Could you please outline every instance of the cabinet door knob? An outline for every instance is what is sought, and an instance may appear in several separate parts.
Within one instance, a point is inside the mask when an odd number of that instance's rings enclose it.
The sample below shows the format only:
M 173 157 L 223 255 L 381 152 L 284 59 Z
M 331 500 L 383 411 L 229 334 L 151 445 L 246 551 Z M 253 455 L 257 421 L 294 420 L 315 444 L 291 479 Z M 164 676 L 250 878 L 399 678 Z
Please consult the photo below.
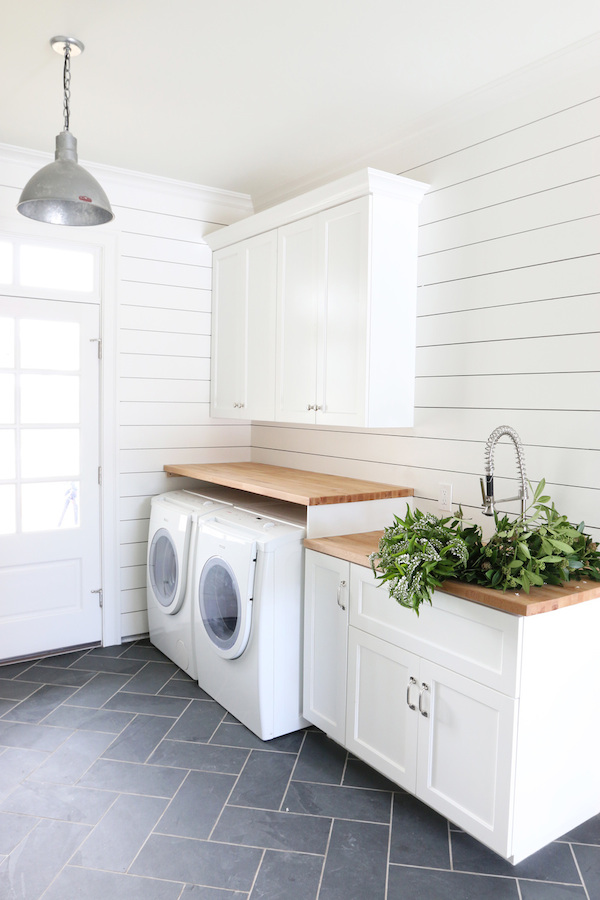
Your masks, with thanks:
M 429 712 L 423 708 L 422 701 L 424 693 L 429 691 L 429 687 L 424 681 L 421 685 L 421 689 L 419 695 L 419 711 L 422 716 L 426 718 L 429 717 Z
M 323 406 L 321 405 L 315 405 L 313 408 L 316 410 L 314 411 L 318 411 L 323 409 Z
M 315 408 L 315 406 L 311 404 L 309 404 L 308 403 L 307 408 L 308 411 L 316 409 Z
M 410 710 L 416 710 L 416 705 L 410 701 L 410 695 L 411 687 L 417 684 L 416 679 L 412 676 L 410 676 L 409 681 L 407 688 L 406 698 L 406 702 Z
M 346 585 L 347 584 L 345 580 L 341 580 L 338 586 L 337 593 L 337 604 L 342 610 L 346 610 L 346 606 L 341 602 L 341 598 L 342 590 L 345 589 Z

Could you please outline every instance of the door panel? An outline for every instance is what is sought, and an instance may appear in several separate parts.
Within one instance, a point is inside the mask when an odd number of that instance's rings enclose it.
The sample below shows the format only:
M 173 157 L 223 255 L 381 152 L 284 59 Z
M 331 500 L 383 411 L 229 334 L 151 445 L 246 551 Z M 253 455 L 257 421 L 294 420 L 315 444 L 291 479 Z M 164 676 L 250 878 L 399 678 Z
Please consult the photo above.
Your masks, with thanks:
M 99 454 L 99 362 L 98 358 L 99 312 L 98 305 L 45 300 L 0 298 L 0 447 L 3 451 L 0 469 L 0 659 L 8 659 L 101 640 L 101 613 L 98 594 L 90 593 L 100 587 L 100 516 L 98 474 Z

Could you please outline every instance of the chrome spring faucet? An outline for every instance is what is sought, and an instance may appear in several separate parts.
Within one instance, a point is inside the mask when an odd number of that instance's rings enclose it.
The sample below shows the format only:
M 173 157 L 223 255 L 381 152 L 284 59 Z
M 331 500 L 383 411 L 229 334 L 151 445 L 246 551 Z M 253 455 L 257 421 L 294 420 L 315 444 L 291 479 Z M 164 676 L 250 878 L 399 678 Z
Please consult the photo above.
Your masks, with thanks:
M 516 431 L 511 426 L 499 426 L 490 434 L 485 447 L 485 478 L 480 478 L 483 501 L 483 514 L 492 517 L 495 513 L 495 503 L 506 502 L 517 500 L 521 500 L 521 518 L 525 516 L 526 501 L 528 496 L 525 468 L 524 451 L 522 443 Z M 494 448 L 500 437 L 507 435 L 513 441 L 516 450 L 517 464 L 521 483 L 519 493 L 515 496 L 495 501 L 493 480 L 494 470 Z

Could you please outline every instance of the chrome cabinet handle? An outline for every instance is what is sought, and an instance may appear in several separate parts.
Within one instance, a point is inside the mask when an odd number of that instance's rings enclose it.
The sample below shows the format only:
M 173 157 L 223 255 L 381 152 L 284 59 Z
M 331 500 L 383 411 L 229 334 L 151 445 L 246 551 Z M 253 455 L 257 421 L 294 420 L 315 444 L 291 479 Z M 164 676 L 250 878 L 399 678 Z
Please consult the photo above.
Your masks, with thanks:
M 308 404 L 307 406 L 307 410 L 310 411 L 310 410 L 314 410 L 315 408 L 312 404 Z
M 423 694 L 429 691 L 429 687 L 424 681 L 421 685 L 421 689 L 419 695 L 419 711 L 422 716 L 426 718 L 429 717 L 429 712 L 423 709 L 422 702 Z
M 410 691 L 412 686 L 417 684 L 416 679 L 412 676 L 410 676 L 409 681 L 407 688 L 406 698 L 406 702 L 409 708 L 414 711 L 416 709 L 416 705 L 410 702 Z
M 235 408 L 243 408 L 245 405 L 245 403 L 235 402 L 233 404 L 234 409 Z
M 315 411 L 318 411 L 323 409 L 323 406 L 321 405 L 315 405 L 314 407 Z
M 337 604 L 342 610 L 346 610 L 346 606 L 341 602 L 341 594 L 342 590 L 346 587 L 347 582 L 345 580 L 341 580 L 338 586 L 337 593 Z

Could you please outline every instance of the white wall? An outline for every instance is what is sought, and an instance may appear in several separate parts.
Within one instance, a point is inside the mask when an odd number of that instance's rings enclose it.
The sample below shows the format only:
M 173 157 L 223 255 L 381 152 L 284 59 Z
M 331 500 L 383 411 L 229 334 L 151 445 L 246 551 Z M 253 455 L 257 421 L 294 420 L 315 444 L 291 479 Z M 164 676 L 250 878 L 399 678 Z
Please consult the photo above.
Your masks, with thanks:
M 252 431 L 252 460 L 404 484 L 415 488 L 416 506 L 436 512 L 439 482 L 453 484 L 453 500 L 481 523 L 479 475 L 483 474 L 485 439 L 501 423 L 516 427 L 524 443 L 528 477 L 535 482 L 544 477 L 558 509 L 600 535 L 600 79 L 597 74 L 521 98 L 486 115 L 419 136 L 396 152 L 381 153 L 388 169 L 431 184 L 420 208 L 416 410 L 414 429 L 366 431 L 254 423 Z M 496 495 L 503 498 L 516 494 L 516 470 L 513 447 L 498 446 L 496 457 Z M 515 502 L 505 509 L 518 511 Z

